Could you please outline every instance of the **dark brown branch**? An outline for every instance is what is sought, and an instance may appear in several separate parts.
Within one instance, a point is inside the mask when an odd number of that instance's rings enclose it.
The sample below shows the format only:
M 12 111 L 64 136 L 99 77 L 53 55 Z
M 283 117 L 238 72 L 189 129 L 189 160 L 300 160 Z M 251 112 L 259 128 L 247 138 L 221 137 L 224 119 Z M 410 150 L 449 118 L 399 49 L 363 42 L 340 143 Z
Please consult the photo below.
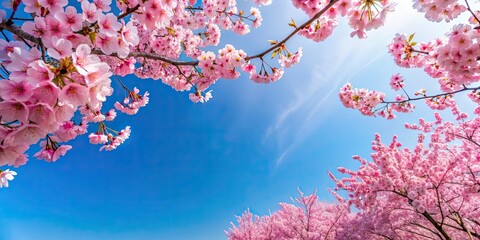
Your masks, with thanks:
M 399 230 L 411 233 L 417 235 L 418 235 L 424 238 L 429 239 L 436 239 L 430 236 L 428 236 L 419 232 L 416 232 L 412 230 L 399 228 Z
M 260 58 L 285 43 L 302 29 L 309 25 L 314 21 L 324 14 L 329 8 L 340 0 L 332 0 L 329 4 L 311 18 L 311 19 L 304 23 L 293 31 L 284 39 L 261 53 L 251 56 L 246 57 L 245 60 L 250 60 L 256 58 Z M 166 58 L 155 54 L 151 54 L 142 52 L 131 52 L 127 57 L 140 57 L 148 59 L 157 60 L 162 61 L 169 64 L 177 66 L 197 66 L 199 62 L 197 61 L 177 61 Z M 37 44 L 38 45 L 43 46 L 40 38 L 37 38 L 25 32 L 19 27 L 14 25 L 10 22 L 0 22 L 0 29 L 4 29 L 14 34 L 21 38 Z M 117 19 L 123 18 L 136 11 L 141 5 L 137 5 L 118 16 Z M 102 51 L 98 50 L 93 50 L 92 53 L 99 55 L 106 55 Z M 108 56 L 119 57 L 115 53 Z
M 19 27 L 12 24 L 12 23 L 8 21 L 4 21 L 0 23 L 0 29 L 4 29 L 12 33 L 20 38 L 24 39 L 37 44 L 40 45 L 41 45 L 41 39 L 35 37 L 25 32 Z
M 429 55 L 429 52 L 417 50 L 414 49 L 410 51 L 423 54 Z
M 436 220 L 426 211 L 422 212 L 418 212 L 418 213 L 426 218 L 435 228 L 441 235 L 441 236 L 445 238 L 445 240 L 451 240 L 451 238 L 448 234 Z M 412 205 L 413 200 L 408 197 L 405 193 L 403 193 L 396 191 L 392 191 L 395 193 L 399 195 L 408 199 L 409 204 Z
M 465 1 L 467 8 L 467 9 L 472 15 L 476 20 L 478 24 L 479 23 L 480 25 L 480 21 L 479 19 L 475 14 L 470 7 L 469 2 L 468 4 L 468 0 L 465 0 Z
M 245 60 L 250 60 L 256 58 L 261 58 L 266 55 L 266 54 L 279 47 L 286 43 L 289 39 L 296 35 L 300 30 L 308 26 L 309 25 L 321 16 L 331 7 L 340 0 L 332 0 L 332 1 L 320 11 L 311 18 L 311 19 L 304 23 L 293 31 L 285 38 L 276 44 L 264 51 L 258 54 L 251 56 L 246 57 Z
M 121 14 L 117 17 L 117 20 L 119 20 L 129 15 L 139 9 L 140 5 L 138 3 L 135 7 L 131 8 L 127 8 L 125 12 Z
M 465 91 L 471 91 L 478 90 L 480 89 L 480 85 L 479 87 L 470 88 L 466 87 L 462 88 L 462 89 L 451 92 L 434 95 L 418 97 L 414 98 L 409 98 L 405 100 L 399 101 L 383 101 L 382 103 L 390 104 L 393 103 L 398 104 L 405 103 L 411 101 L 415 101 L 419 100 L 432 98 L 446 96 L 451 95 Z
M 422 215 L 435 227 L 446 240 L 451 240 L 451 238 L 445 231 L 442 227 L 442 226 L 437 223 L 437 222 L 428 212 L 424 211 L 423 213 L 419 213 Z
M 411 223 L 411 225 L 416 226 L 423 229 L 428 231 L 435 235 L 436 236 L 440 239 L 442 238 L 440 234 L 437 232 L 427 227 L 415 222 Z
M 474 141 L 469 137 L 465 137 L 457 134 L 452 134 L 455 136 L 471 142 L 472 143 L 477 146 L 480 147 L 480 144 Z
M 10 22 L 0 22 L 0 29 L 4 29 L 12 33 L 20 38 L 24 39 L 37 44 L 43 46 L 40 38 L 37 38 L 25 32 L 19 27 L 9 23 Z M 198 61 L 191 61 L 187 62 L 181 61 L 176 61 L 159 56 L 159 55 L 140 52 L 132 52 L 127 56 L 132 57 L 141 57 L 154 60 L 158 60 L 177 66 L 185 65 L 190 66 L 194 66 L 198 65 Z M 102 51 L 98 50 L 93 50 L 92 53 L 99 55 L 106 55 Z M 109 56 L 118 57 L 115 53 Z
M 0 32 L 7 42 L 10 42 L 10 40 L 3 31 L 4 30 L 0 31 Z
M 198 65 L 198 61 L 177 61 L 166 58 L 155 54 L 151 54 L 142 52 L 130 52 L 128 56 L 129 57 L 140 57 L 153 60 L 159 60 L 172 65 L 177 66 L 196 66 Z M 108 56 L 115 57 L 119 58 L 117 54 L 115 53 L 108 55 L 104 53 L 100 50 L 93 50 L 92 53 L 98 55 L 103 55 Z

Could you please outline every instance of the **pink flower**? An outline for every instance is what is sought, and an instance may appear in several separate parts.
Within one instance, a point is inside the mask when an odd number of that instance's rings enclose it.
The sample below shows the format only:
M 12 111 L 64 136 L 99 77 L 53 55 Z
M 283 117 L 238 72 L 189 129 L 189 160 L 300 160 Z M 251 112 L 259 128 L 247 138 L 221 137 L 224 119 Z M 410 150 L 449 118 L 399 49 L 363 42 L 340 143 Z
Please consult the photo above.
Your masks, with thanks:
M 397 91 L 404 87 L 404 82 L 403 77 L 399 74 L 393 74 L 390 80 L 390 86 L 396 91 Z
M 47 25 L 45 21 L 45 18 L 40 17 L 36 17 L 33 22 L 29 21 L 25 22 L 22 26 L 21 29 L 26 32 L 36 37 L 42 37 L 46 35 L 48 31 L 47 30 Z
M 9 58 L 8 54 L 13 52 L 14 50 L 14 48 L 26 48 L 26 47 L 25 43 L 18 41 L 12 41 L 8 42 L 2 39 L 0 39 L 0 60 L 8 60 Z
M 40 102 L 39 102 L 34 105 L 29 106 L 29 113 L 30 111 L 29 120 L 33 122 L 34 122 L 43 129 L 48 130 L 53 130 L 57 127 L 57 123 L 55 118 L 55 114 L 51 106 L 47 104 Z
M 77 109 L 74 105 L 62 102 L 58 102 L 56 107 L 55 108 L 55 115 L 56 121 L 61 122 L 68 121 L 74 116 L 75 112 Z
M 74 32 L 78 31 L 82 29 L 82 23 L 83 19 L 81 14 L 78 14 L 76 8 L 72 6 L 68 6 L 63 13 L 63 11 L 61 11 L 56 13 L 55 16 L 63 25 L 68 27 Z
M 117 52 L 119 47 L 118 40 L 116 36 L 110 36 L 106 34 L 102 33 L 98 33 L 96 37 L 96 43 L 98 47 L 102 50 L 102 52 L 108 55 L 113 54 L 111 53 Z
M 133 21 L 129 21 L 122 29 L 121 33 L 122 39 L 128 45 L 132 46 L 136 46 L 139 42 L 139 37 L 138 33 L 137 28 L 133 23 Z
M 83 18 L 90 23 L 92 23 L 96 22 L 102 13 L 100 12 L 102 12 L 99 8 L 98 10 L 96 6 L 94 3 L 90 3 L 87 1 L 83 1 L 81 2 L 81 6 L 83 13 Z
M 115 69 L 115 74 L 122 76 L 122 77 L 127 75 L 133 73 L 133 72 L 135 68 L 136 59 L 132 57 L 131 57 L 128 59 L 122 60 L 120 61 Z
M 76 49 L 76 50 L 73 54 L 72 52 L 72 57 L 73 63 L 79 73 L 80 74 L 85 76 L 86 75 L 90 73 L 88 72 L 93 72 L 97 71 L 100 61 L 99 57 L 94 55 L 91 55 L 91 47 L 86 44 L 80 44 Z
M 75 83 L 70 83 L 61 90 L 58 96 L 59 100 L 65 103 L 71 104 L 75 107 L 77 107 L 85 104 L 88 100 L 88 88 L 79 84 Z
M 42 82 L 50 81 L 53 79 L 54 75 L 52 71 L 50 70 L 49 66 L 47 66 L 43 60 L 38 60 L 29 64 L 30 68 L 27 69 L 28 81 L 34 85 L 38 84 Z
M 60 157 L 65 155 L 67 151 L 71 149 L 73 147 L 69 145 L 60 145 L 49 137 L 48 136 L 46 141 L 42 141 L 40 144 L 43 148 L 33 156 L 39 158 L 37 159 L 42 159 L 48 162 L 53 162 L 57 161 Z
M 72 44 L 71 42 L 67 40 L 62 38 L 52 37 L 52 43 L 48 46 L 48 50 L 47 51 L 50 57 L 60 60 L 65 57 L 70 56 L 72 52 Z
M 117 32 L 121 29 L 122 25 L 122 24 L 117 21 L 117 17 L 112 13 L 109 13 L 105 15 L 102 14 L 98 19 L 98 23 L 100 32 L 108 36 L 117 36 Z
M 46 135 L 46 132 L 41 128 L 37 125 L 33 124 L 26 124 L 19 127 L 15 130 L 6 136 L 5 140 L 5 144 L 16 146 L 14 145 L 30 145 L 35 143 Z
M 294 54 L 289 54 L 288 56 L 280 55 L 279 58 L 279 62 L 282 67 L 284 67 L 288 68 L 294 65 L 299 62 L 301 57 L 302 57 L 302 48 L 298 48 L 300 49 Z
M 93 2 L 97 8 L 97 9 L 101 9 L 104 12 L 109 12 L 111 9 L 110 4 L 111 6 L 112 1 L 110 0 L 93 0 Z
M 17 120 L 23 123 L 27 123 L 28 121 L 29 110 L 26 105 L 22 102 L 12 101 L 2 101 L 4 102 L 0 102 L 0 118 L 1 120 L 6 122 L 13 121 Z
M 63 10 L 62 8 L 68 4 L 68 0 L 38 0 L 38 3 L 43 7 L 48 9 L 51 13 L 55 14 L 55 13 Z
M 60 125 L 58 129 L 54 132 L 55 137 L 59 139 L 58 140 L 63 142 L 68 141 L 74 139 L 78 135 L 76 131 L 76 126 L 74 122 L 72 121 L 66 121 L 61 125 Z
M 104 144 L 108 142 L 108 139 L 106 135 L 97 133 L 92 133 L 88 136 L 89 138 L 89 142 L 92 144 Z
M 262 5 L 270 5 L 272 2 L 272 0 L 255 0 L 253 1 L 255 4 Z
M 0 172 L 0 188 L 7 187 L 9 186 L 8 181 L 9 181 L 13 180 L 15 175 L 17 175 L 18 174 L 14 171 L 11 171 L 9 169 L 2 171 L 1 169 Z
M 60 158 L 60 156 L 65 156 L 66 152 L 72 148 L 72 146 L 68 145 L 61 145 L 61 146 L 57 148 L 52 157 L 52 161 L 54 162 Z
M 26 164 L 28 160 L 27 156 L 26 154 L 22 154 L 16 158 L 14 163 L 13 164 L 13 165 L 15 168 L 19 168 L 18 167 Z M 8 164 L 11 166 L 12 164 Z
M 29 100 L 33 93 L 32 91 L 33 87 L 26 81 L 14 82 L 16 81 L 0 81 L 0 89 L 3 91 L 0 91 L 0 97 L 4 100 L 17 100 L 15 101 L 23 102 Z
M 57 99 L 59 91 L 60 91 L 58 87 L 50 81 L 44 81 L 39 84 L 33 91 L 32 99 L 33 98 L 37 100 L 48 104 L 53 107 L 57 102 Z
M 36 15 L 40 15 L 41 13 L 41 7 L 42 7 L 39 2 L 39 0 L 24 0 L 22 1 L 25 5 L 24 11 L 28 13 L 36 13 Z
M 46 42 L 46 46 L 49 46 L 47 41 L 53 37 L 59 38 L 63 38 L 69 31 L 68 26 L 63 24 L 56 18 L 51 16 L 46 16 L 45 19 L 47 27 L 47 31 L 48 31 L 45 37 L 48 37 L 48 40 L 43 41 Z
M 114 109 L 110 109 L 106 114 L 105 117 L 106 115 L 106 121 L 110 121 L 114 120 L 117 115 L 116 111 Z
M 28 145 L 22 145 L 0 145 L 0 166 L 7 165 L 16 165 L 16 162 L 23 153 L 29 148 Z
M 140 107 L 143 107 L 147 105 L 149 100 L 149 93 L 145 92 L 143 96 L 139 94 L 139 90 L 135 86 L 134 91 L 127 90 L 128 94 L 128 97 L 124 99 L 123 104 L 118 102 L 114 103 L 114 107 L 118 110 L 129 115 L 132 115 L 137 113 Z
M 122 143 L 130 137 L 131 131 L 130 126 L 126 126 L 125 129 L 121 130 L 117 135 L 117 139 L 119 139 L 121 143 Z

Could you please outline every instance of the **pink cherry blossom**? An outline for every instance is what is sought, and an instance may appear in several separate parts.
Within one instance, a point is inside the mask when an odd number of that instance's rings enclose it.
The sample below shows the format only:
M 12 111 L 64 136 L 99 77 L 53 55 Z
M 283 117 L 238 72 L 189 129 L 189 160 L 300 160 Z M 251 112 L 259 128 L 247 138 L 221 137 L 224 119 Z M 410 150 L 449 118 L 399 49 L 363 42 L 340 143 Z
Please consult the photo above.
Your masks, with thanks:
M 60 59 L 71 55 L 72 51 L 72 43 L 69 41 L 65 39 L 61 38 L 59 39 L 53 36 L 52 40 L 51 47 L 48 48 L 48 54 L 53 58 L 60 60 Z
M 302 56 L 302 48 L 298 48 L 300 49 L 294 54 L 289 54 L 288 56 L 280 55 L 279 60 L 279 62 L 282 67 L 289 68 L 291 67 L 300 61 L 300 59 Z
M 7 187 L 9 186 L 8 180 L 9 181 L 13 180 L 15 175 L 17 175 L 18 174 L 14 171 L 12 171 L 8 169 L 6 170 L 0 170 L 0 188 Z
M 13 81 L 0 81 L 0 87 L 2 90 L 0 93 L 0 98 L 1 98 L 5 100 L 13 100 L 17 101 L 22 102 L 29 100 L 33 93 L 33 87 L 26 81 L 15 82 Z
M 47 8 L 50 12 L 54 14 L 60 11 L 62 11 L 62 8 L 68 4 L 68 0 L 38 0 L 38 3 L 43 7 Z
M 71 104 L 76 107 L 79 106 L 84 105 L 88 100 L 88 91 L 87 87 L 81 85 L 76 83 L 71 83 L 66 86 L 60 91 L 58 96 L 59 100 L 65 103 Z
M 15 121 L 17 120 L 21 122 L 26 123 L 28 122 L 29 110 L 27 106 L 22 102 L 12 101 L 4 101 L 0 102 L 0 119 L 7 122 L 11 121 Z
M 14 146 L 19 145 L 28 145 L 36 143 L 39 140 L 45 136 L 45 131 L 41 129 L 38 125 L 34 124 L 26 124 L 19 127 L 15 130 L 6 136 L 5 140 L 6 144 Z
M 97 21 L 101 14 L 101 10 L 99 8 L 98 10 L 96 6 L 94 3 L 90 3 L 87 1 L 82 1 L 81 4 L 81 6 L 83 14 L 83 18 L 87 21 L 91 23 L 93 23 Z
M 76 8 L 72 6 L 68 6 L 67 8 L 66 6 L 65 12 L 61 11 L 56 13 L 55 16 L 64 26 L 68 26 L 72 31 L 78 31 L 82 29 L 82 23 L 83 19 L 81 14 L 78 14 Z
M 122 24 L 117 21 L 117 17 L 112 13 L 109 13 L 105 15 L 102 14 L 98 19 L 98 23 L 100 32 L 108 36 L 117 36 L 117 32 L 119 31 L 122 26 Z
M 65 155 L 67 151 L 73 148 L 69 145 L 60 145 L 49 137 L 47 137 L 47 140 L 40 143 L 40 146 L 43 148 L 33 156 L 44 160 L 47 162 L 53 162 L 57 161 L 60 157 Z
M 404 82 L 403 77 L 398 74 L 395 74 L 394 76 L 393 74 L 390 80 L 390 84 L 391 88 L 395 90 L 396 91 L 400 90 L 404 85 L 403 80 Z

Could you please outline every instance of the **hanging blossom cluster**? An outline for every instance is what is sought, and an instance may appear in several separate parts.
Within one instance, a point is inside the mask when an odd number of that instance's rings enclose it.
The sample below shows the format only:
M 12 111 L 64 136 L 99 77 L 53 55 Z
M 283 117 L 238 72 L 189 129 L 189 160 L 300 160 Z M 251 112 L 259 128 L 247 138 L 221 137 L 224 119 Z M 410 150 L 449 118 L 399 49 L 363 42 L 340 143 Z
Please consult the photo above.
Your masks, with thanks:
M 351 37 L 356 36 L 360 38 L 367 38 L 366 31 L 379 28 L 384 25 L 385 20 L 388 13 L 394 10 L 395 5 L 392 1 L 386 0 L 341 0 L 337 1 L 319 0 L 309 1 L 293 0 L 293 5 L 302 10 L 308 15 L 312 17 L 319 13 L 319 11 L 332 2 L 336 2 L 336 4 L 326 10 L 326 13 L 301 30 L 298 34 L 317 42 L 322 41 L 329 37 L 338 23 L 338 16 L 346 17 L 350 26 L 353 30 Z

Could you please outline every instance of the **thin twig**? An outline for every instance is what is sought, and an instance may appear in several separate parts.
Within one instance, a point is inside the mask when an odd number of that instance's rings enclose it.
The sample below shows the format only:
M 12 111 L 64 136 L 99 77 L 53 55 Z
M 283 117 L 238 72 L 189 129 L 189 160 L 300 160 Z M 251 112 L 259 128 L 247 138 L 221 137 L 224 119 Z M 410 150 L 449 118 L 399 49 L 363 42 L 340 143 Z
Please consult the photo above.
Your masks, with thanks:
M 470 91 L 479 90 L 480 88 L 480 86 L 478 87 L 471 88 L 465 87 L 462 89 L 456 91 L 450 92 L 434 95 L 427 96 L 427 95 L 421 97 L 411 98 L 405 100 L 399 101 L 383 101 L 382 103 L 390 104 L 395 103 L 395 104 L 399 104 L 411 101 L 415 101 L 419 100 L 432 98 L 446 96 L 451 95 L 465 91 Z
M 469 2 L 468 4 L 468 0 L 465 0 L 466 6 L 467 6 L 467 10 L 471 13 L 476 20 L 478 24 L 479 23 L 480 25 L 480 20 L 475 14 L 470 7 Z
M 121 14 L 117 17 L 117 20 L 119 20 L 125 17 L 139 9 L 140 5 L 138 3 L 135 7 L 131 8 L 127 8 L 126 10 L 127 11 Z
M 258 54 L 251 56 L 246 57 L 245 60 L 250 60 L 256 58 L 260 58 L 266 55 L 266 54 L 279 47 L 286 42 L 295 35 L 301 30 L 309 25 L 321 16 L 331 7 L 340 0 L 332 0 L 331 2 L 320 11 L 311 18 L 311 19 L 304 23 L 293 31 L 285 38 L 276 44 L 264 51 Z

